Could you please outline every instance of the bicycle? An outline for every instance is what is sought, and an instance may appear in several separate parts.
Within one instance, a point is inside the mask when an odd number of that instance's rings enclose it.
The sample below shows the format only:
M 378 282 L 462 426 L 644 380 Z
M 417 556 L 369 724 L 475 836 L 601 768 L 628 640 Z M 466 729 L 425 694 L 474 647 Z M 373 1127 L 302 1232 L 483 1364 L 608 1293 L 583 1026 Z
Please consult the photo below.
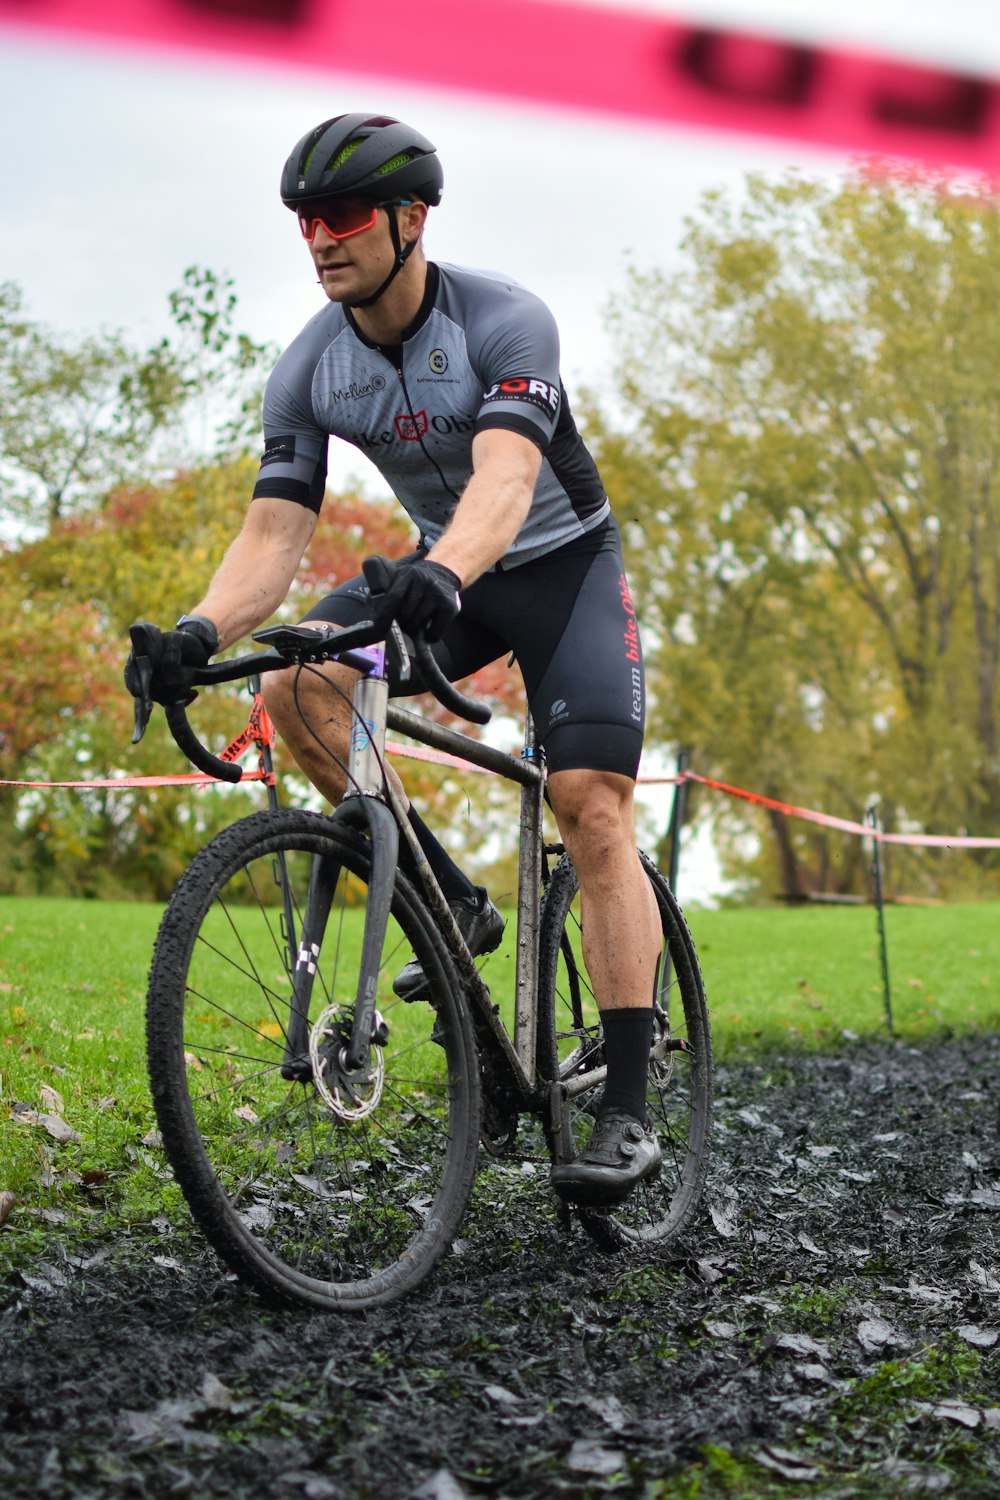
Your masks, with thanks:
M 254 633 L 265 650 L 207 666 L 194 679 L 201 686 L 336 659 L 357 669 L 347 797 L 330 815 L 279 807 L 270 777 L 268 810 L 250 814 L 214 837 L 193 859 L 168 904 L 156 939 L 148 990 L 147 1047 L 152 1096 L 166 1154 L 194 1219 L 224 1261 L 258 1288 L 325 1309 L 362 1310 L 411 1292 L 434 1269 L 453 1242 L 472 1192 L 480 1141 L 494 1153 L 515 1152 L 522 1115 L 539 1120 L 552 1162 L 571 1160 L 588 1131 L 604 1079 L 601 1024 L 582 963 L 576 875 L 560 844 L 544 841 L 544 766 L 529 714 L 520 758 L 388 702 L 385 643 L 365 621 L 343 631 L 277 626 Z M 519 785 L 521 804 L 513 1028 L 509 1032 L 385 777 L 386 727 L 433 749 L 444 750 Z M 660 914 L 663 935 L 647 1105 L 662 1141 L 663 1169 L 612 1212 L 565 1209 L 603 1250 L 664 1250 L 697 1214 L 707 1174 L 714 1104 L 710 1026 L 695 948 L 680 910 L 661 872 L 642 854 Z M 455 714 L 485 724 L 491 713 L 445 680 L 424 642 L 414 652 L 424 685 Z M 196 738 L 181 703 L 165 709 L 174 738 L 199 770 L 236 782 L 241 767 L 220 760 Z M 392 994 L 392 978 L 414 957 L 424 970 L 425 986 L 405 1002 Z M 136 700 L 136 739 L 152 708 Z M 132 649 L 142 657 L 142 626 L 136 626 Z M 395 650 L 406 651 L 395 626 Z

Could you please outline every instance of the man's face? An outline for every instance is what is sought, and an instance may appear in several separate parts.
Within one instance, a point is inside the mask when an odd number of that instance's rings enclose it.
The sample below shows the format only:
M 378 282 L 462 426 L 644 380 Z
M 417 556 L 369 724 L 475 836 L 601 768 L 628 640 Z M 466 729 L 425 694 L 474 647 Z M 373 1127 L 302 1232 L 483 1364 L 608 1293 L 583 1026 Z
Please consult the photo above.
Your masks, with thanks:
M 356 231 L 338 235 L 337 230 L 371 220 L 373 211 L 370 205 L 344 200 L 338 207 L 338 215 L 328 214 L 331 225 L 318 216 L 306 222 L 311 237 L 310 251 L 319 281 L 330 301 L 351 303 L 361 300 L 376 290 L 391 270 L 396 255 L 387 215 L 396 214 L 402 245 L 417 237 L 426 211 L 424 205 L 415 203 L 400 207 L 392 205 L 374 210 L 374 224 Z

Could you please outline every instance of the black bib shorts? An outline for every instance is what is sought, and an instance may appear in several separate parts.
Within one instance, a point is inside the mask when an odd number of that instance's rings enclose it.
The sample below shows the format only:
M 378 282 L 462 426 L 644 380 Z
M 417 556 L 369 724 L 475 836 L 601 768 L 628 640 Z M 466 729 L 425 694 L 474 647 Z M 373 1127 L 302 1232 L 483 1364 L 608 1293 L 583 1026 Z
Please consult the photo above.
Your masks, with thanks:
M 518 567 L 492 569 L 462 592 L 462 610 L 432 650 L 449 681 L 458 681 L 512 651 L 522 672 L 532 714 L 550 772 L 577 769 L 611 772 L 635 779 L 643 740 L 645 705 L 643 660 L 635 612 L 625 575 L 617 526 L 611 519 L 590 532 Z M 305 618 L 348 626 L 371 615 L 370 595 L 362 577 L 346 581 L 309 611 Z M 402 696 L 400 684 L 390 678 L 390 695 Z M 421 689 L 411 682 L 404 689 L 409 695 Z

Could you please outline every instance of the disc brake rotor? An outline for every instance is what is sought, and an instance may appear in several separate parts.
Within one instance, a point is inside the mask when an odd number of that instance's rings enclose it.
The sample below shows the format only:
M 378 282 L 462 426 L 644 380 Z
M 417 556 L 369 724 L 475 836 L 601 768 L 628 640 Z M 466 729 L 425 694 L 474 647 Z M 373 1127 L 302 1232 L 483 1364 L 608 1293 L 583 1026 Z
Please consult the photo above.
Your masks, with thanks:
M 358 1121 L 370 1115 L 379 1105 L 384 1090 L 385 1070 L 382 1048 L 387 1032 L 384 1020 L 378 1012 L 374 1013 L 369 1070 L 363 1073 L 347 1071 L 346 1060 L 351 1028 L 351 1014 L 347 1007 L 336 1002 L 323 1010 L 311 1028 L 309 1048 L 313 1084 L 324 1103 L 336 1117 L 346 1122 Z

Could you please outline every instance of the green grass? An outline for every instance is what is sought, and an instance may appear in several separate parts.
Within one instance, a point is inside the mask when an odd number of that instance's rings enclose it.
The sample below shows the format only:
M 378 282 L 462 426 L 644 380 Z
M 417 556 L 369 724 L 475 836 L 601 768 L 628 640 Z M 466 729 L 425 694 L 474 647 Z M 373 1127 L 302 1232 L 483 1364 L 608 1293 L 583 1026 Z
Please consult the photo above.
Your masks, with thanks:
M 143 904 L 0 898 L 0 1189 L 16 1192 L 21 1205 L 0 1237 L 0 1264 L 16 1240 L 31 1249 L 55 1223 L 148 1225 L 177 1195 L 160 1155 L 145 1139 L 155 1127 L 146 1080 L 143 1031 L 146 976 L 160 909 Z M 876 914 L 868 908 L 694 910 L 689 916 L 704 971 L 718 1058 L 770 1049 L 843 1045 L 842 1032 L 863 1036 L 885 1034 Z M 1000 999 L 994 977 L 1000 968 L 1000 905 L 982 904 L 889 909 L 886 914 L 896 1033 L 914 1040 L 1000 1026 Z M 499 953 L 490 959 L 487 977 L 506 1014 L 513 988 L 514 921 Z M 16 1123 L 16 1104 L 29 1105 L 37 1114 L 60 1113 L 77 1138 L 60 1145 L 39 1123 Z
M 690 912 L 688 916 L 703 969 L 717 1055 L 791 1045 L 828 1046 L 846 1031 L 859 1035 L 886 1034 L 882 978 L 876 912 L 869 907 L 757 908 Z M 995 980 L 1000 962 L 1000 903 L 887 908 L 885 914 L 894 1028 L 898 1035 L 919 1039 L 1000 1027 L 1000 991 Z
M 22 1205 L 15 1217 L 21 1249 L 33 1248 L 53 1224 L 93 1220 L 96 1226 L 110 1211 L 121 1222 L 148 1222 L 160 1209 L 165 1182 L 156 1175 L 163 1166 L 143 1140 L 155 1124 L 145 1075 L 143 1023 L 146 974 L 160 911 L 152 906 L 129 903 L 4 898 L 0 902 L 0 1190 L 15 1191 Z M 59 1113 L 78 1138 L 59 1144 L 40 1123 L 17 1123 L 16 1104 L 28 1105 L 39 1115 Z M 9 1235 L 0 1240 L 0 1266 Z

